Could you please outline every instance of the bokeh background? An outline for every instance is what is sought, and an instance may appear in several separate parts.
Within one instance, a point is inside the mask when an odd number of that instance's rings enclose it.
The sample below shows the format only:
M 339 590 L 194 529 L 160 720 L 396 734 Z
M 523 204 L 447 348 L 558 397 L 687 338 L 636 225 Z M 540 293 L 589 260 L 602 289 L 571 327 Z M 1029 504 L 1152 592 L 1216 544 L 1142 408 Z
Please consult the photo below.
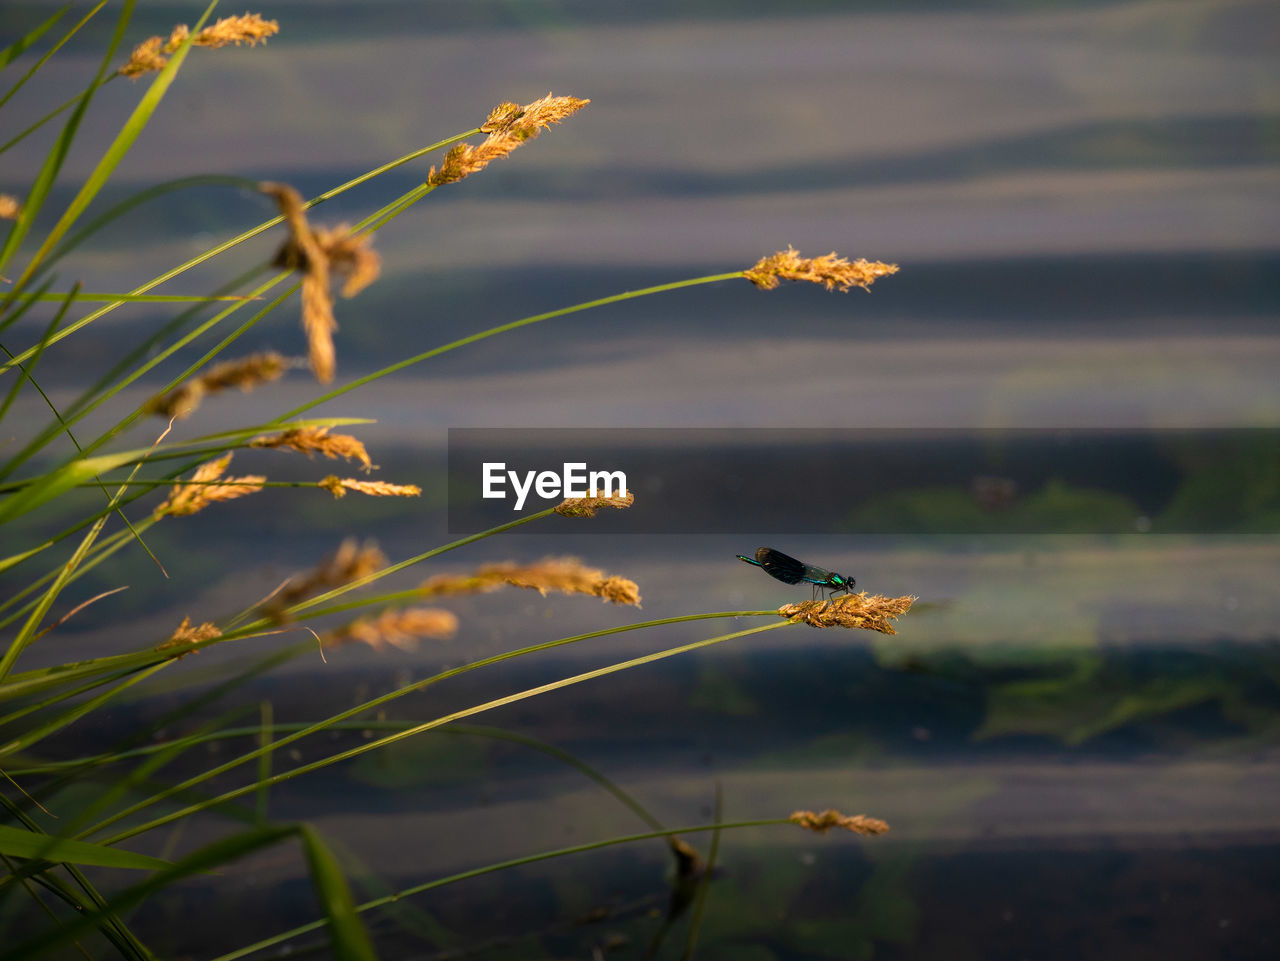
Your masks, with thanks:
M 460 636 L 407 654 L 344 647 L 240 688 L 232 702 L 254 713 L 269 699 L 278 720 L 313 719 L 436 669 L 528 643 L 645 618 L 779 605 L 797 594 L 732 559 L 765 543 L 855 577 L 868 591 L 921 597 L 893 638 L 791 627 L 531 700 L 478 719 L 572 750 L 675 825 L 708 820 L 718 783 L 729 820 L 831 806 L 887 818 L 892 834 L 865 842 L 780 829 L 726 833 L 700 939 L 700 958 L 1270 958 L 1280 942 L 1273 904 L 1280 889 L 1280 647 L 1277 642 L 1280 380 L 1280 7 L 1270 0 L 841 3 L 833 2 L 275 2 L 259 11 L 282 25 L 265 49 L 196 50 L 100 204 L 168 179 L 212 172 L 291 182 L 308 196 L 480 122 L 495 103 L 564 93 L 592 99 L 584 111 L 464 183 L 443 188 L 378 233 L 384 277 L 337 310 L 339 383 L 476 330 L 624 290 L 745 267 L 785 246 L 901 264 L 867 294 L 788 286 L 762 293 L 743 280 L 646 298 L 532 326 L 443 356 L 346 395 L 320 412 L 377 419 L 359 432 L 387 480 L 424 486 L 420 501 L 333 501 L 322 491 L 273 490 L 156 529 L 148 539 L 171 577 L 138 551 L 85 579 L 83 594 L 130 585 L 61 629 L 57 649 L 32 649 L 29 666 L 168 636 L 177 620 L 226 617 L 353 535 L 373 537 L 394 561 L 446 542 L 445 438 L 448 427 L 702 427 L 859 428 L 931 431 L 1001 428 L 1224 431 L 1234 446 L 1163 451 L 1184 480 L 1133 508 L 1133 532 L 1090 536 L 1088 484 L 1006 491 L 1059 511 L 1033 533 L 932 534 L 919 495 L 891 525 L 852 522 L 833 501 L 834 535 L 785 534 L 786 498 L 768 535 L 643 535 L 553 517 L 538 534 L 482 542 L 415 570 L 403 583 L 487 561 L 569 553 L 640 582 L 643 614 L 579 600 L 498 595 L 459 600 Z M 271 815 L 312 821 L 341 846 L 364 891 L 381 892 L 506 857 L 644 829 L 630 813 L 562 763 L 485 736 L 436 734 L 278 788 Z M 373 922 L 389 957 L 642 957 L 666 907 L 667 851 L 656 844 L 550 863 L 444 888 Z M 97 235 L 60 269 L 89 290 L 125 290 L 274 214 L 252 191 L 203 188 L 165 196 Z M 147 906 L 139 919 L 162 953 L 203 957 L 316 916 L 301 858 L 281 851 L 229 879 L 204 879 Z M 421 718 L 713 632 L 685 625 L 601 639 L 463 678 L 392 705 L 390 718 Z M 115 311 L 48 352 L 41 382 L 57 404 L 174 313 L 137 305 Z M 78 38 L 0 118 L 8 135 L 83 88 L 106 37 L 103 26 Z M 250 396 L 217 397 L 176 429 L 189 436 L 276 416 L 316 393 L 303 371 Z M 146 87 L 119 79 L 101 91 L 54 197 L 66 202 Z M 426 157 L 313 210 L 315 223 L 352 222 L 425 179 Z M 106 746 L 185 698 L 173 680 L 116 708 L 66 751 Z M 197 294 L 273 255 L 274 232 L 161 289 Z M 304 353 L 292 307 L 242 337 L 236 349 Z M 198 4 L 140 2 L 129 43 L 199 17 Z M 0 189 L 22 195 L 49 142 L 39 135 L 4 155 Z M 236 469 L 317 480 L 328 466 L 246 451 Z M 187 660 L 181 683 L 216 683 L 244 651 Z M 31 28 L 53 5 L 11 0 L 0 11 L 4 38 Z M 118 418 L 196 355 L 203 341 L 119 401 Z M 1161 534 L 1161 512 L 1199 512 L 1201 534 Z M 24 397 L 6 425 L 43 425 L 38 398 Z M 183 847 L 225 829 L 213 818 L 172 843 Z M 11 349 L 37 337 L 35 319 L 5 340 Z M 312 760 L 333 747 L 303 743 L 290 760 Z M 130 447 L 151 442 L 159 422 L 131 431 Z M 947 509 L 981 492 L 959 482 Z

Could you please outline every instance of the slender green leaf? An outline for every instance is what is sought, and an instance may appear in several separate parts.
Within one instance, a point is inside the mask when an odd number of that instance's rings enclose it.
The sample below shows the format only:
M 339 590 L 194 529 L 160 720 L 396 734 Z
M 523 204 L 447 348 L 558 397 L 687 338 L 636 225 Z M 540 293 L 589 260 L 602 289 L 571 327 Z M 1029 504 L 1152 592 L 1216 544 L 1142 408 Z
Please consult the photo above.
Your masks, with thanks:
M 301 825 L 301 836 L 313 880 L 323 912 L 327 917 L 333 941 L 334 956 L 342 961 L 376 961 L 376 954 L 360 919 L 349 887 L 336 859 L 317 833 L 309 826 Z
M 0 51 L 0 69 L 4 68 L 34 44 L 66 14 L 72 4 L 66 4 L 55 12 L 42 23 Z
M 28 70 L 0 100 L 1 109 L 52 57 L 64 45 L 104 6 L 107 0 L 99 0 L 98 4 L 87 12 L 76 24 L 35 63 Z M 50 21 L 39 29 L 41 33 L 55 20 L 63 15 L 72 6 L 68 4 L 59 10 Z M 5 54 L 0 54 L 0 68 L 4 67 L 12 58 L 6 59 Z
M 202 16 L 146 91 L 135 109 L 55 225 L 51 228 L 15 286 L 20 287 L 70 228 L 101 189 L 143 130 L 173 81 L 191 46 L 192 41 L 216 5 L 217 0 L 212 0 Z M 134 0 L 126 0 L 126 8 L 131 11 Z
M 137 461 L 146 456 L 147 450 L 143 449 L 74 460 L 48 475 L 43 476 L 0 502 L 0 524 L 5 523 L 58 497 L 77 485 L 94 479 L 102 473 Z
M 169 862 L 144 855 L 86 842 L 56 838 L 9 826 L 0 825 L 0 853 L 21 858 L 37 858 L 52 862 L 130 869 L 155 870 L 170 867 Z
M 77 100 L 76 108 L 56 140 L 23 203 L 21 215 L 12 228 L 0 253 L 0 273 L 16 252 L 43 206 L 74 139 L 80 124 L 96 91 L 101 85 L 124 34 L 133 11 L 135 0 L 125 0 L 115 30 L 102 59 L 97 75 Z M 13 285 L 3 307 L 8 308 L 14 296 L 24 289 L 49 244 L 57 240 L 52 232 Z M 59 234 L 71 225 L 64 213 Z
M 60 945 L 67 943 L 91 931 L 109 916 L 126 912 L 140 904 L 154 893 L 190 876 L 207 873 L 215 868 L 291 837 L 299 831 L 295 826 L 252 829 L 215 842 L 158 871 L 146 880 L 116 894 L 102 907 L 19 944 L 13 944 L 0 955 L 0 961 L 29 961 Z

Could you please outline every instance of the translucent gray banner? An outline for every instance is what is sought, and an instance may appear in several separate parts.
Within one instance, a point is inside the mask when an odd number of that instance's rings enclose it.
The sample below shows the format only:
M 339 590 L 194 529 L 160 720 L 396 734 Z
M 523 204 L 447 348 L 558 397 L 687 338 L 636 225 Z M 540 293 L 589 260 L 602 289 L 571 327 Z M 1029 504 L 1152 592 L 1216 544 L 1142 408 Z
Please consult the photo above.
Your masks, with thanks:
M 636 501 L 628 510 L 604 510 L 590 521 L 573 521 L 573 533 L 796 534 L 1275 533 L 1280 530 L 1280 431 L 1272 429 L 1189 430 L 651 429 L 450 429 L 449 433 L 449 532 L 471 534 L 556 505 L 567 495 L 585 494 L 593 471 L 601 486 L 623 474 Z M 547 533 L 542 524 L 523 529 Z

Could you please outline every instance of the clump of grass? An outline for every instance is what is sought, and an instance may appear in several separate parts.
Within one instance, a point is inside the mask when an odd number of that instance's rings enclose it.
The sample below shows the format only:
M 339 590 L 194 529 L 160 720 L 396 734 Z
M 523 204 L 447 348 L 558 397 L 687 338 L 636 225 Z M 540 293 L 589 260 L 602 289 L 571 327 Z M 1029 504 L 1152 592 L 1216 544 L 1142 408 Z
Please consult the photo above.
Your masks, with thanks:
M 0 839 L 10 882 L 43 908 L 35 881 L 58 902 L 51 927 L 9 950 L 12 957 L 34 957 L 96 929 L 126 958 L 150 957 L 126 916 L 155 892 L 274 844 L 300 843 L 326 918 L 232 953 L 238 956 L 327 925 L 338 956 L 369 959 L 374 951 L 358 916 L 388 902 L 483 873 L 617 844 L 660 838 L 677 862 L 677 881 L 705 898 L 711 863 L 677 835 L 792 822 L 819 832 L 837 826 L 867 837 L 888 830 L 877 818 L 800 811 L 790 817 L 666 828 L 634 799 L 577 758 L 551 746 L 523 742 L 584 773 L 645 822 L 650 831 L 547 852 L 436 879 L 358 906 L 324 838 L 307 825 L 267 823 L 265 797 L 270 786 L 507 705 L 761 632 L 804 623 L 894 632 L 889 621 L 907 612 L 913 598 L 853 597 L 768 611 L 698 613 L 623 625 L 530 645 L 457 666 L 287 729 L 273 729 L 266 711 L 256 747 L 170 784 L 161 780 L 164 763 L 225 734 L 198 729 L 161 744 L 146 743 L 157 730 L 138 731 L 132 742 L 98 758 L 65 762 L 43 749 L 76 742 L 72 727 L 159 672 L 183 679 L 178 661 L 208 646 L 237 644 L 299 625 L 313 631 L 323 647 L 361 642 L 378 652 L 456 636 L 464 628 L 447 609 L 403 605 L 508 587 L 598 598 L 609 604 L 640 607 L 638 583 L 567 557 L 478 565 L 467 574 L 435 574 L 410 590 L 376 594 L 379 580 L 526 524 L 561 516 L 590 519 L 602 508 L 626 509 L 634 495 L 580 498 L 393 563 L 372 543 L 349 538 L 332 554 L 242 610 L 194 625 L 188 616 L 167 636 L 138 639 L 122 631 L 122 649 L 81 661 L 17 670 L 26 650 L 81 610 L 116 593 L 100 592 L 55 618 L 60 600 L 127 548 L 148 552 L 149 529 L 279 484 L 320 486 L 339 498 L 351 491 L 373 496 L 419 496 L 419 486 L 330 476 L 307 482 L 270 481 L 263 475 L 227 476 L 234 452 L 242 448 L 285 450 L 376 467 L 362 440 L 334 429 L 359 421 L 340 417 L 305 419 L 300 415 L 366 384 L 481 340 L 583 310 L 738 277 L 769 290 L 788 278 L 845 291 L 896 272 L 894 265 L 829 255 L 806 260 L 789 247 L 746 269 L 676 281 L 514 320 L 429 348 L 260 422 L 206 437 L 169 440 L 174 422 L 228 390 L 258 390 L 266 406 L 274 384 L 295 362 L 271 351 L 229 361 L 221 355 L 242 333 L 267 320 L 298 291 L 310 367 L 320 384 L 332 383 L 338 367 L 332 280 L 342 278 L 341 296 L 352 298 L 380 276 L 372 232 L 446 185 L 459 183 L 585 108 L 590 100 L 552 94 L 524 105 L 503 101 L 476 127 L 415 151 L 307 201 L 289 184 L 220 178 L 226 186 L 257 189 L 274 201 L 279 214 L 131 291 L 111 293 L 107 303 L 69 321 L 67 315 L 92 299 L 74 286 L 58 291 L 51 273 L 91 231 L 136 209 L 143 197 L 126 201 L 85 225 L 82 216 L 143 130 L 193 47 L 255 46 L 280 31 L 276 21 L 248 13 L 146 39 L 113 71 L 131 7 L 126 5 L 96 77 L 80 96 L 0 145 L 1 154 L 69 110 L 69 117 L 23 198 L 0 194 L 0 217 L 12 222 L 0 255 L 0 273 L 25 256 L 0 302 L 0 334 L 50 297 L 57 308 L 37 339 L 0 364 L 10 383 L 0 407 L 1 422 L 22 390 L 38 388 L 36 370 L 45 353 L 121 306 L 146 298 L 172 301 L 179 314 L 62 408 L 39 430 L 22 424 L 0 470 L 0 527 L 38 512 L 66 521 L 59 534 L 6 540 L 0 571 L 31 574 L 28 584 L 0 601 L 0 626 L 16 625 L 0 664 L 0 766 L 30 784 L 29 804 L 0 799 L 8 814 Z M 283 770 L 270 769 L 286 745 L 353 726 L 373 730 L 369 717 L 393 701 L 461 674 L 612 634 L 743 615 L 768 619 L 766 624 L 669 647 L 480 703 L 419 723 L 388 727 L 383 736 Z M 98 88 L 115 78 L 153 75 L 136 108 L 66 210 L 38 242 L 26 243 Z M 120 847 L 124 842 L 225 806 L 248 793 L 259 795 L 259 823 L 163 864 Z M 266 267 L 276 274 L 204 295 L 153 295 L 148 292 L 281 223 L 289 231 Z M 309 208 L 440 149 L 447 152 L 420 184 L 351 226 L 312 227 Z M 68 784 L 98 788 L 62 822 L 39 818 L 39 798 L 59 797 Z M 144 881 L 103 896 L 79 865 L 151 872 Z M 119 438 L 150 414 L 171 421 L 158 441 L 125 448 Z M 157 365 L 197 345 L 202 354 L 168 383 L 151 383 Z M 249 763 L 258 765 L 248 784 L 215 793 L 208 782 Z M 5 64 L 59 22 L 61 10 L 4 52 Z M 81 422 L 94 413 L 116 419 L 97 437 L 77 437 Z M 133 384 L 148 383 L 151 398 L 130 409 L 121 393 Z M 315 650 L 308 641 L 274 656 L 262 669 Z M 102 501 L 87 509 L 73 493 L 83 486 L 99 492 Z M 134 521 L 126 514 L 143 498 L 153 506 Z M 312 629 L 309 622 L 341 617 L 344 623 Z M 65 34 L 68 40 L 100 7 Z

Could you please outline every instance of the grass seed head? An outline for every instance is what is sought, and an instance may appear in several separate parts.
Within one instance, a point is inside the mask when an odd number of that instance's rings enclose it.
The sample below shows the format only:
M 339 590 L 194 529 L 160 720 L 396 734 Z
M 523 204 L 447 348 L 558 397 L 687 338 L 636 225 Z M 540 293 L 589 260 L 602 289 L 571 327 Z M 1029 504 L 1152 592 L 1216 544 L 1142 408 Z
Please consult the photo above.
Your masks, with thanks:
M 913 595 L 893 598 L 861 592 L 856 594 L 848 594 L 823 601 L 809 601 L 785 605 L 778 612 L 781 616 L 806 623 L 814 627 L 836 627 L 873 630 L 888 635 L 896 634 L 896 629 L 888 622 L 908 612 L 916 599 Z
M 216 49 L 233 44 L 239 46 L 242 42 L 254 46 L 279 32 L 278 21 L 265 20 L 259 14 L 247 14 L 224 18 L 198 32 L 191 41 L 192 45 Z M 168 62 L 168 58 L 185 42 L 190 33 L 188 25 L 177 25 L 167 39 L 155 35 L 137 46 L 128 60 L 117 72 L 121 75 L 133 78 L 163 69 Z
M 743 272 L 744 276 L 760 289 L 776 289 L 780 278 L 822 284 L 828 291 L 838 289 L 843 293 L 855 286 L 867 289 L 877 278 L 898 272 L 898 265 L 860 259 L 851 263 L 834 252 L 815 258 L 803 258 L 790 245 L 786 251 L 781 251 L 760 260 L 751 268 Z
M 421 638 L 450 639 L 457 633 L 458 619 L 452 612 L 432 608 L 403 609 L 387 609 L 375 618 L 362 618 L 330 632 L 325 639 L 330 643 L 341 644 L 353 641 L 363 642 L 376 650 L 383 650 L 389 645 L 405 650 L 413 650 Z
M 144 404 L 144 412 L 171 418 L 186 418 L 198 408 L 204 396 L 235 388 L 247 393 L 259 385 L 277 380 L 289 369 L 290 362 L 279 353 L 265 352 L 216 365 L 200 376 L 189 380 L 173 390 L 153 397 Z
M 350 478 L 340 478 L 335 475 L 329 475 L 318 482 L 319 486 L 327 490 L 337 498 L 344 497 L 348 490 L 372 496 L 421 496 L 421 488 L 415 485 L 401 485 L 378 481 L 362 481 Z
M 593 517 L 598 509 L 604 507 L 623 509 L 630 507 L 634 502 L 634 494 L 629 491 L 622 494 L 609 497 L 568 498 L 552 509 L 557 513 L 569 517 Z
M 330 459 L 358 460 L 366 471 L 375 469 L 363 443 L 353 436 L 342 434 L 332 434 L 329 427 L 306 427 L 289 430 L 278 434 L 257 437 L 250 443 L 251 447 L 292 450 L 304 453 L 309 457 L 318 452 Z
M 833 809 L 828 809 L 820 813 L 802 810 L 793 813 L 788 817 L 791 822 L 816 833 L 824 834 L 832 828 L 838 827 L 862 835 L 872 836 L 887 833 L 890 828 L 886 821 L 864 815 L 844 815 Z
M 176 484 L 168 497 L 155 511 L 156 516 L 184 516 L 196 513 L 212 503 L 234 499 L 261 490 L 266 480 L 266 476 L 250 475 L 222 479 L 233 454 L 229 452 L 222 457 L 204 464 L 197 468 L 189 482 Z
M 291 579 L 278 591 L 258 608 L 259 613 L 278 623 L 285 623 L 290 619 L 286 609 L 316 594 L 343 586 L 362 579 L 387 565 L 387 559 L 372 542 L 360 546 L 353 537 L 344 541 L 338 550 L 324 558 L 312 571 Z

